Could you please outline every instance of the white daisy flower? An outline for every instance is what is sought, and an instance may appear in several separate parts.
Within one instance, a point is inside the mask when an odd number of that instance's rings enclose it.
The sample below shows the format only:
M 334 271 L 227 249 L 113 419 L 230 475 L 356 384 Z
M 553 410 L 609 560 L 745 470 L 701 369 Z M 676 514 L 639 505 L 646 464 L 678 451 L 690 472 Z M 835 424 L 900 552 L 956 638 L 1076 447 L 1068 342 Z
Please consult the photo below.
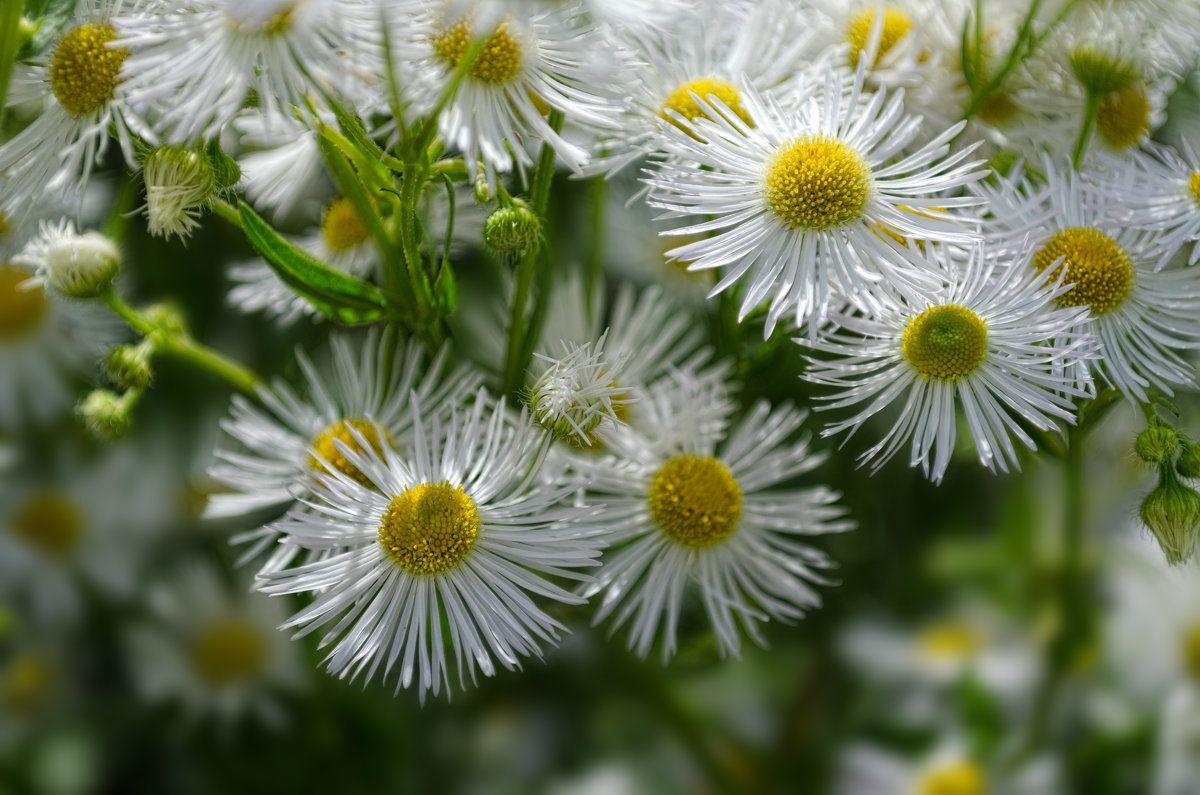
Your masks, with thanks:
M 276 628 L 287 618 L 285 607 L 279 602 L 248 590 L 248 583 L 237 589 L 226 583 L 216 570 L 196 562 L 168 581 L 152 586 L 145 595 L 151 618 L 132 625 L 125 634 L 134 687 L 148 703 L 181 703 L 187 720 L 197 721 L 210 717 L 228 729 L 245 717 L 282 729 L 287 723 L 279 697 L 281 693 L 301 689 L 305 672 L 296 646 Z
M 95 299 L 111 288 L 120 268 L 121 256 L 115 241 L 96 231 L 77 232 L 73 221 L 63 219 L 56 223 L 42 222 L 38 236 L 29 242 L 21 254 L 13 258 L 13 263 L 36 269 L 36 276 L 21 288 L 26 290 L 31 286 L 48 286 L 67 298 L 80 299 Z
M 559 6 L 542 11 L 486 0 L 456 10 L 443 4 L 423 5 L 414 18 L 393 13 L 396 61 L 408 65 L 415 75 L 410 88 L 416 113 L 431 113 L 475 37 L 487 36 L 483 50 L 438 118 L 439 130 L 447 145 L 461 152 L 472 172 L 481 156 L 491 182 L 497 171 L 524 170 L 534 164 L 525 141 L 526 135 L 549 143 L 565 165 L 577 171 L 588 159 L 587 152 L 552 129 L 544 114 L 547 108 L 562 112 L 569 123 L 586 128 L 615 128 L 616 101 L 610 97 L 617 72 L 612 63 L 615 52 L 581 16 L 577 7 Z
M 1101 208 L 1085 201 L 1084 180 L 1072 172 L 1060 173 L 1051 160 L 1044 163 L 1048 186 L 1042 190 L 1023 183 L 1020 169 L 994 187 L 980 184 L 979 190 L 988 200 L 991 213 L 985 223 L 989 251 L 1053 280 L 1060 277 L 1073 288 L 1056 299 L 1061 307 L 1086 306 L 1090 309 L 1089 329 L 1100 342 L 1099 356 L 1093 363 L 1097 373 L 1131 400 L 1146 401 L 1150 387 L 1172 395 L 1172 386 L 1194 385 L 1194 370 L 1178 351 L 1200 346 L 1200 275 L 1189 269 L 1155 271 L 1161 255 L 1153 235 L 1105 219 Z
M 258 210 L 271 212 L 276 219 L 287 218 L 298 208 L 323 201 L 332 190 L 332 181 L 327 174 L 325 161 L 320 151 L 317 132 L 305 119 L 297 120 L 284 116 L 268 116 L 259 108 L 242 111 L 231 124 L 240 134 L 240 144 L 244 149 L 237 159 L 242 175 L 241 185 L 249 199 Z M 314 196 L 314 187 L 323 189 L 318 198 Z
M 837 312 L 832 318 L 837 331 L 816 340 L 796 339 L 831 358 L 811 361 L 804 378 L 838 390 L 822 398 L 822 410 L 864 405 L 852 417 L 829 424 L 822 435 L 856 431 L 867 419 L 896 402 L 902 407 L 888 434 L 859 458 L 877 468 L 911 440 L 909 461 L 935 482 L 941 481 L 955 447 L 957 406 L 961 406 L 981 463 L 994 471 L 1020 467 L 1013 438 L 1033 450 L 1036 445 L 1019 421 L 1044 431 L 1059 431 L 1058 420 L 1074 423 L 1074 398 L 1092 395 L 1090 382 L 1078 383 L 1088 360 L 1095 355 L 1093 339 L 1083 331 L 1088 312 L 1081 306 L 1054 307 L 1054 302 L 1069 293 L 1061 278 L 1049 285 L 1040 271 L 982 261 L 981 250 L 975 249 L 960 267 L 945 250 L 929 248 L 924 257 L 932 271 L 940 269 L 946 284 L 915 298 L 900 296 L 871 316 Z
M 677 116 L 678 125 L 663 130 L 668 149 L 680 162 L 667 161 L 647 182 L 652 188 L 650 203 L 667 211 L 666 217 L 699 216 L 704 219 L 666 234 L 717 233 L 710 237 L 680 246 L 667 253 L 691 261 L 690 270 L 721 268 L 724 274 L 709 295 L 714 295 L 745 279 L 740 317 L 769 299 L 768 333 L 783 314 L 793 309 L 797 326 L 824 315 L 833 293 L 840 292 L 867 306 L 878 306 L 882 283 L 901 289 L 933 285 L 933 277 L 916 268 L 883 231 L 927 241 L 967 244 L 979 238 L 953 210 L 978 203 L 969 196 L 944 196 L 979 177 L 965 150 L 948 156 L 949 144 L 961 125 L 950 128 L 910 156 L 899 156 L 915 134 L 920 121 L 903 115 L 902 97 L 863 94 L 863 68 L 846 84 L 844 74 L 826 70 L 822 92 L 805 100 L 798 111 L 786 112 L 778 102 L 747 88 L 741 97 L 750 125 L 714 95 L 708 115 L 692 120 Z
M 966 4 L 961 0 L 899 0 L 895 2 L 827 0 L 815 3 L 817 10 L 829 17 L 832 30 L 826 39 L 833 39 L 844 45 L 840 54 L 852 71 L 863 63 L 869 84 L 891 89 L 918 84 L 942 56 L 942 44 L 948 40 L 961 41 L 961 25 L 955 26 L 963 17 Z
M 791 622 L 820 602 L 812 584 L 827 584 L 817 571 L 834 565 L 820 552 L 796 537 L 851 529 L 835 493 L 822 486 L 787 490 L 767 490 L 815 468 L 825 457 L 809 453 L 807 440 L 786 441 L 799 427 L 806 412 L 759 402 L 731 433 L 724 432 L 730 407 L 709 383 L 682 373 L 652 389 L 640 407 L 648 434 L 628 426 L 607 437 L 609 456 L 577 460 L 573 465 L 586 480 L 588 497 L 605 503 L 605 512 L 594 521 L 596 528 L 609 528 L 615 550 L 607 554 L 595 584 L 585 587 L 585 596 L 602 595 L 595 622 L 614 617 L 613 630 L 630 623 L 629 647 L 645 657 L 659 636 L 664 662 L 675 652 L 677 628 L 688 590 L 700 598 L 722 654 L 740 654 L 739 623 L 756 643 L 766 643 L 758 623 L 769 618 Z
M 543 468 L 550 438 L 523 416 L 516 422 L 481 392 L 470 411 L 453 413 L 446 424 L 423 415 L 416 400 L 412 406 L 413 440 L 403 457 L 389 448 L 365 450 L 365 436 L 356 431 L 357 447 L 338 441 L 337 450 L 365 475 L 366 485 L 333 469 L 317 474 L 310 511 L 295 511 L 278 524 L 287 544 L 330 555 L 309 564 L 267 574 L 258 587 L 270 594 L 316 592 L 315 600 L 283 626 L 300 628 L 300 635 L 328 626 L 321 646 L 331 646 L 326 667 L 338 677 L 396 678 L 396 688 L 415 686 L 422 694 L 449 689 L 452 661 L 462 687 L 465 675 L 493 675 L 497 663 L 508 669 L 519 668 L 521 656 L 540 656 L 542 644 L 555 641 L 562 627 L 530 597 L 536 596 L 572 605 L 584 601 L 546 578 L 590 579 L 576 570 L 595 565 L 605 532 L 582 521 L 593 509 L 563 505 L 581 486 Z
M 444 349 L 428 362 L 416 340 L 401 346 L 393 335 L 372 332 L 362 339 L 340 334 L 332 339 L 331 362 L 319 369 L 302 350 L 296 354 L 306 385 L 301 395 L 281 381 L 260 390 L 261 407 L 235 394 L 229 416 L 220 426 L 235 444 L 222 444 L 214 454 L 218 462 L 209 470 L 212 477 L 232 491 L 211 496 L 204 515 L 209 518 L 231 517 L 267 509 L 279 511 L 305 495 L 315 484 L 314 476 L 330 468 L 365 483 L 365 476 L 342 454 L 340 444 L 353 444 L 361 437 L 374 449 L 403 443 L 413 431 L 408 407 L 414 397 L 427 405 L 449 408 L 463 401 L 480 381 L 477 375 L 465 369 L 447 367 L 449 349 Z M 277 540 L 277 532 L 269 525 L 236 538 L 235 542 L 250 543 L 242 562 L 258 556 Z M 292 549 L 279 549 L 267 568 L 286 560 Z
M 104 159 L 111 133 L 115 137 L 127 163 L 136 164 L 132 143 L 134 135 L 153 142 L 153 135 L 125 100 L 120 71 L 130 51 L 109 45 L 118 38 L 112 18 L 121 13 L 136 13 L 142 6 L 141 0 L 78 0 L 73 22 L 46 53 L 35 60 L 30 68 L 14 75 L 10 103 L 42 98 L 42 113 L 30 124 L 0 147 L 0 213 L 19 219 L 46 193 L 82 200 L 92 169 Z
M 543 364 L 541 373 L 530 388 L 528 402 L 533 419 L 559 438 L 573 436 L 584 444 L 590 444 L 589 436 L 605 418 L 617 423 L 616 408 L 630 402 L 627 391 L 616 383 L 613 373 L 620 370 L 622 362 L 603 351 L 607 336 L 607 331 L 595 342 L 576 346 L 564 342 L 561 356 L 553 358 L 540 354 L 534 354 Z
M 1063 771 L 1057 759 L 1048 755 L 1040 755 L 1016 767 L 982 759 L 970 752 L 971 744 L 967 736 L 956 732 L 941 738 L 933 748 L 916 759 L 907 758 L 873 745 L 858 743 L 849 745 L 839 762 L 838 782 L 832 791 L 838 795 L 1055 795 L 1065 791 Z
M 125 95 L 134 107 L 155 113 L 155 127 L 176 144 L 211 139 L 240 112 L 252 89 L 268 113 L 283 115 L 288 104 L 303 108 L 311 96 L 319 105 L 324 94 L 342 97 L 353 93 L 378 58 L 378 11 L 372 4 L 341 0 L 186 0 L 156 8 L 155 13 L 125 16 L 117 20 L 118 44 L 132 53 L 121 70 Z

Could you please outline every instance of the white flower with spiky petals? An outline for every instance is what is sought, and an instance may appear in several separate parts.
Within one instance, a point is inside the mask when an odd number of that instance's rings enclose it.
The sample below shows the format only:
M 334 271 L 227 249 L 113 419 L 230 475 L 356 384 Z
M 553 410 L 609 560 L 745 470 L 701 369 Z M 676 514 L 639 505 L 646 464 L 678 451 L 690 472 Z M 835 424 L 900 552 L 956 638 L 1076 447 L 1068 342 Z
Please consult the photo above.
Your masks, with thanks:
M 276 219 L 289 217 L 299 206 L 316 205 L 325 198 L 325 193 L 314 197 L 314 187 L 329 193 L 333 188 L 318 143 L 318 135 L 311 120 L 306 117 L 297 120 L 284 116 L 268 116 L 260 107 L 243 110 L 231 123 L 240 134 L 240 144 L 243 150 L 237 159 L 243 178 L 241 184 L 252 203 L 260 212 L 270 211 Z M 323 119 L 328 123 L 336 123 L 334 119 Z
M 326 93 L 342 98 L 355 93 L 379 55 L 379 11 L 371 4 L 340 0 L 187 0 L 155 8 L 155 12 L 118 18 L 119 45 L 132 52 L 121 70 L 124 91 L 132 106 L 154 112 L 156 126 L 173 144 L 212 139 L 241 111 L 252 89 L 268 113 L 283 114 L 288 104 L 304 108 L 309 97 L 323 105 Z
M 897 297 L 875 315 L 837 314 L 831 318 L 838 330 L 816 340 L 797 339 L 832 358 L 812 361 L 804 377 L 814 382 L 834 387 L 838 391 L 822 398 L 826 410 L 865 405 L 849 418 L 831 423 L 822 435 L 856 431 L 866 420 L 893 403 L 901 404 L 901 411 L 886 436 L 860 457 L 878 467 L 911 440 L 909 465 L 919 466 L 935 482 L 941 481 L 956 446 L 957 407 L 961 406 L 981 463 L 994 471 L 1020 467 L 1013 438 L 1033 450 L 1036 446 L 1020 421 L 1044 431 L 1059 430 L 1058 421 L 1074 422 L 1073 398 L 1092 394 L 1086 377 L 1086 363 L 1094 354 L 1095 342 L 1084 330 L 1088 311 L 1080 307 L 1055 308 L 1054 303 L 1071 289 L 1060 280 L 1046 287 L 1044 275 L 1021 267 L 982 262 L 981 250 L 974 249 L 965 263 L 955 263 L 952 254 L 930 247 L 924 256 L 932 270 L 941 270 L 946 285 L 916 298 Z
M 398 26 L 392 35 L 398 63 L 409 64 L 417 78 L 402 88 L 412 91 L 415 110 L 423 114 L 439 109 L 438 128 L 447 145 L 462 152 L 472 172 L 481 157 L 490 180 L 498 172 L 529 168 L 534 162 L 526 147 L 527 136 L 549 143 L 563 163 L 576 171 L 589 159 L 585 149 L 567 140 L 549 124 L 544 110 L 560 111 L 572 125 L 594 129 L 615 128 L 614 114 L 619 107 L 612 84 L 618 76 L 613 60 L 601 54 L 616 53 L 573 6 L 553 7 L 543 11 L 487 0 L 456 10 L 438 2 L 421 8 L 414 18 L 396 14 Z M 484 47 L 444 109 L 436 106 L 474 39 L 485 37 Z
M 947 156 L 949 144 L 961 126 L 948 129 L 912 155 L 899 156 L 915 134 L 920 121 L 904 116 L 901 96 L 865 95 L 862 66 L 848 84 L 843 73 L 826 70 L 823 88 L 793 112 L 747 87 L 741 105 L 753 124 L 747 124 L 715 95 L 707 115 L 691 120 L 675 115 L 678 125 L 663 130 L 668 152 L 678 157 L 645 179 L 652 188 L 650 203 L 667 211 L 666 217 L 698 216 L 703 219 L 665 234 L 715 233 L 710 237 L 680 246 L 667 253 L 680 260 L 690 260 L 689 270 L 722 268 L 722 278 L 710 292 L 712 296 L 745 279 L 739 316 L 770 300 L 765 326 L 769 332 L 784 313 L 793 310 L 797 326 L 822 318 L 835 291 L 851 297 L 866 307 L 878 307 L 883 283 L 893 290 L 932 286 L 934 277 L 912 265 L 892 236 L 966 245 L 979 237 L 954 210 L 979 203 L 972 197 L 946 195 L 979 178 L 966 150 Z
M 985 227 L 989 252 L 1054 280 L 1065 270 L 1063 281 L 1073 288 L 1058 298 L 1059 305 L 1090 307 L 1089 328 L 1101 345 L 1093 366 L 1100 376 L 1130 399 L 1145 402 L 1151 387 L 1172 395 L 1172 386 L 1195 385 L 1194 369 L 1180 354 L 1180 350 L 1200 347 L 1200 272 L 1190 269 L 1155 271 L 1161 253 L 1153 235 L 1105 219 L 1102 210 L 1085 199 L 1084 180 L 1072 171 L 1061 173 L 1050 159 L 1043 164 L 1048 187 L 1038 188 L 1024 180 L 1020 168 L 994 187 L 981 184 L 978 190 L 987 197 L 991 211 Z
M 542 468 L 551 438 L 524 416 L 514 422 L 505 408 L 480 394 L 470 411 L 453 413 L 446 424 L 423 415 L 416 400 L 412 406 L 413 443 L 401 455 L 388 448 L 370 450 L 359 432 L 356 447 L 339 441 L 337 448 L 365 477 L 366 485 L 333 469 L 317 474 L 309 511 L 295 511 L 277 525 L 287 544 L 332 554 L 307 565 L 272 572 L 258 586 L 270 594 L 317 592 L 314 601 L 284 624 L 305 634 L 329 626 L 321 646 L 331 646 L 326 667 L 338 677 L 396 678 L 396 688 L 415 686 L 423 696 L 451 686 L 451 663 L 457 669 L 459 685 L 465 687 L 464 676 L 493 675 L 497 663 L 507 669 L 519 668 L 522 656 L 540 656 L 543 644 L 555 641 L 562 627 L 533 600 L 534 595 L 569 604 L 584 601 L 546 578 L 590 579 L 578 569 L 594 566 L 606 533 L 581 521 L 595 511 L 566 505 L 581 485 Z
M 724 433 L 730 406 L 712 383 L 682 372 L 650 389 L 641 406 L 641 429 L 627 426 L 606 437 L 609 455 L 575 461 L 573 465 L 587 481 L 587 494 L 607 506 L 594 525 L 611 530 L 614 550 L 606 555 L 595 584 L 584 588 L 585 596 L 602 594 L 596 622 L 614 616 L 614 629 L 630 623 L 629 646 L 644 657 L 659 637 L 664 661 L 673 654 L 686 590 L 696 588 L 722 654 L 739 654 L 739 623 L 756 643 L 765 643 L 758 622 L 771 618 L 790 622 L 820 602 L 812 584 L 825 584 L 816 571 L 833 566 L 824 555 L 796 537 L 850 529 L 835 493 L 824 487 L 782 490 L 768 490 L 816 467 L 825 457 L 809 452 L 807 440 L 786 441 L 799 427 L 806 412 L 759 402 L 731 433 Z
M 296 354 L 307 385 L 303 396 L 281 381 L 259 391 L 262 408 L 239 396 L 234 396 L 229 417 L 221 426 L 236 444 L 218 447 L 210 475 L 233 491 L 211 496 L 204 515 L 214 518 L 243 515 L 254 511 L 286 508 L 313 487 L 315 475 L 330 466 L 350 478 L 365 478 L 341 452 L 337 443 L 352 444 L 364 436 L 375 449 L 403 443 L 413 430 L 408 405 L 414 395 L 427 404 L 448 409 L 466 398 L 478 383 L 479 377 L 468 370 L 447 368 L 448 348 L 427 362 L 416 340 L 400 346 L 390 335 L 372 332 L 363 340 L 341 335 L 333 338 L 329 367 L 317 368 L 303 351 Z M 278 534 L 269 525 L 234 539 L 250 545 L 242 560 L 254 558 L 273 544 Z M 268 569 L 286 559 L 288 550 L 277 550 Z
M 27 286 L 48 286 L 65 297 L 77 299 L 90 299 L 98 297 L 111 288 L 119 270 L 121 257 L 115 241 L 96 231 L 77 232 L 73 221 L 64 219 L 55 223 L 41 222 L 38 236 L 29 242 L 21 254 L 13 258 L 13 263 L 37 269 L 36 275 Z
M 617 423 L 617 407 L 631 402 L 627 390 L 615 382 L 613 373 L 620 370 L 623 361 L 605 354 L 606 331 L 594 344 L 572 345 L 563 341 L 561 356 L 554 358 L 535 353 L 542 370 L 530 387 L 528 403 L 534 420 L 558 437 L 574 436 L 585 444 L 590 444 L 589 435 L 605 418 Z
M 119 73 L 130 52 L 110 45 L 118 37 L 112 22 L 114 15 L 139 11 L 143 4 L 140 0 L 78 0 L 73 23 L 57 38 L 56 43 L 27 70 L 20 68 L 14 76 L 9 103 L 42 100 L 42 113 L 18 134 L 0 146 L 0 213 L 19 219 L 46 193 L 82 200 L 92 169 L 104 159 L 112 131 L 127 163 L 134 165 L 133 136 L 154 141 L 148 126 L 126 103 Z

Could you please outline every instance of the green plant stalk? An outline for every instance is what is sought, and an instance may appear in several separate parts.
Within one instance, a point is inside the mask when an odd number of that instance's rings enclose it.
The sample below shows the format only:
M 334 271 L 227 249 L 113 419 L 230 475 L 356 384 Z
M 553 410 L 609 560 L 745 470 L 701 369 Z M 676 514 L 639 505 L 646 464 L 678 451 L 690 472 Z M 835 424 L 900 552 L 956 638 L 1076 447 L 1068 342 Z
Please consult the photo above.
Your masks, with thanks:
M 1097 92 L 1088 88 L 1085 99 L 1085 110 L 1079 133 L 1072 151 L 1072 165 L 1074 170 L 1078 171 L 1087 148 L 1093 128 L 1097 120 L 1103 96 Z
M 594 178 L 589 187 L 589 201 L 591 213 L 591 236 L 589 250 L 585 259 L 584 286 L 586 313 L 589 324 L 594 323 L 599 307 L 595 306 L 595 289 L 603 273 L 605 230 L 607 180 L 602 178 Z
M 23 43 L 23 33 L 21 23 L 24 3 L 16 0 L 8 0 L 0 11 L 0 123 L 3 122 L 8 85 L 17 54 Z

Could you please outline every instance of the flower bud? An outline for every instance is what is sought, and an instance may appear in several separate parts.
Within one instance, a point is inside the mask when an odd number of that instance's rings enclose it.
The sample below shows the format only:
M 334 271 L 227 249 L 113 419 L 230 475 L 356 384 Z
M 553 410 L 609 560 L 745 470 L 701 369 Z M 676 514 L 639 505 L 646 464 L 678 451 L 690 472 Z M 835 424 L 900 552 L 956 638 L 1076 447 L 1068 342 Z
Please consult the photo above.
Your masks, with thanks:
M 475 177 L 473 185 L 473 195 L 476 202 L 480 204 L 486 204 L 492 200 L 493 194 L 488 182 L 487 176 L 484 169 L 481 166 Z
M 1134 445 L 1134 450 L 1138 457 L 1145 462 L 1153 464 L 1168 463 L 1172 460 L 1178 447 L 1178 441 L 1176 431 L 1169 426 L 1157 425 L 1143 430 L 1137 436 Z
M 1153 533 L 1170 564 L 1175 565 L 1187 560 L 1194 554 L 1200 522 L 1200 493 L 1178 481 L 1171 470 L 1164 467 L 1160 483 L 1143 501 L 1139 511 L 1140 518 Z
M 538 358 L 550 364 L 537 379 L 530 390 L 528 402 L 536 421 L 560 439 L 576 435 L 584 444 L 591 444 L 590 434 L 607 417 L 616 422 L 615 404 L 629 402 L 628 391 L 617 385 L 612 376 L 613 368 L 604 357 L 605 334 L 594 346 L 590 343 L 579 346 L 564 345 L 564 355 L 556 360 L 537 354 Z
M 1177 473 L 1184 478 L 1193 479 L 1200 479 L 1200 445 L 1190 444 L 1183 445 L 1175 465 Z
M 537 247 L 540 241 L 542 231 L 540 219 L 523 203 L 518 201 L 510 206 L 498 208 L 491 213 L 485 222 L 483 236 L 485 244 L 496 251 L 519 256 Z
M 143 164 L 146 198 L 145 210 L 151 235 L 161 237 L 187 237 L 198 225 L 199 208 L 209 199 L 217 185 L 210 159 L 205 153 L 178 146 L 166 145 L 156 149 L 147 156 Z
M 88 394 L 78 406 L 77 413 L 83 421 L 89 432 L 102 441 L 113 441 L 126 435 L 131 427 L 131 400 L 129 395 L 119 395 L 109 390 L 97 389 Z
M 83 300 L 97 298 L 109 290 L 120 268 L 120 253 L 112 239 L 94 231 L 77 233 L 72 221 L 62 221 L 55 225 L 43 223 L 38 236 L 13 261 L 37 268 L 36 282 L 44 283 L 66 297 Z
M 1086 44 L 1075 47 L 1069 54 L 1069 60 L 1072 70 L 1079 81 L 1087 90 L 1099 95 L 1105 95 L 1120 91 L 1133 85 L 1140 77 L 1140 70 L 1137 63 L 1113 49 Z
M 150 340 L 146 340 L 136 346 L 126 345 L 119 345 L 110 349 L 104 359 L 105 367 L 113 383 L 124 389 L 145 389 L 151 384 L 153 374 L 150 362 L 155 350 L 154 344 Z
M 182 311 L 176 306 L 170 303 L 159 303 L 150 306 L 144 311 L 144 315 L 148 322 L 157 328 L 171 335 L 180 335 L 186 333 L 186 323 Z

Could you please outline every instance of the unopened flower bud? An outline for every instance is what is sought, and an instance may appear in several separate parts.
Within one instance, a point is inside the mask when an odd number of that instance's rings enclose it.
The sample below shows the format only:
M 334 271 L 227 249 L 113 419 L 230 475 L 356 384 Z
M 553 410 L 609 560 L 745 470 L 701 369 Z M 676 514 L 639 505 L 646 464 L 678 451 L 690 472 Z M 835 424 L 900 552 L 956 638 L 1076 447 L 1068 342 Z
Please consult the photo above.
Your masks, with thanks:
M 1176 432 L 1172 427 L 1159 425 L 1147 428 L 1140 432 L 1136 438 L 1134 445 L 1134 451 L 1141 460 L 1151 464 L 1170 463 L 1179 445 Z
M 615 405 L 629 402 L 628 391 L 616 384 L 612 376 L 613 368 L 605 358 L 603 348 L 606 334 L 594 345 L 571 346 L 564 344 L 564 355 L 557 360 L 537 354 L 538 358 L 549 365 L 536 380 L 530 391 L 528 402 L 536 421 L 559 438 L 577 436 L 584 444 L 591 444 L 590 434 L 607 417 L 617 423 Z
M 171 335 L 178 335 L 186 332 L 186 323 L 182 311 L 175 305 L 168 303 L 160 303 L 149 306 L 143 313 L 149 323 Z
M 77 408 L 77 413 L 83 421 L 89 432 L 102 441 L 113 441 L 126 435 L 131 427 L 131 401 L 129 395 L 119 395 L 109 390 L 97 389 L 88 394 Z
M 1097 45 L 1084 44 L 1074 48 L 1069 55 L 1069 61 L 1073 72 L 1079 81 L 1086 89 L 1099 95 L 1105 95 L 1120 91 L 1133 85 L 1141 77 L 1137 63 L 1122 54 L 1114 48 L 1108 48 Z
M 541 223 L 536 214 L 522 203 L 517 202 L 510 206 L 498 208 L 491 213 L 485 222 L 483 236 L 485 244 L 494 250 L 507 254 L 522 255 L 528 251 L 536 248 L 541 238 Z
M 120 254 L 113 240 L 93 230 L 79 234 L 71 221 L 62 221 L 55 225 L 43 223 L 38 236 L 13 261 L 37 268 L 36 282 L 44 283 L 66 297 L 83 300 L 97 298 L 109 290 L 120 268 Z
M 481 167 L 477 173 L 473 185 L 473 195 L 476 202 L 480 204 L 486 204 L 492 200 L 493 194 L 488 182 L 486 171 Z
M 199 225 L 198 218 L 200 207 L 211 197 L 216 185 L 210 158 L 203 152 L 183 147 L 167 145 L 156 149 L 146 157 L 143 166 L 146 195 L 145 211 L 151 235 L 162 237 L 176 236 L 185 237 Z
M 1200 445 L 1190 444 L 1183 445 L 1175 465 L 1179 475 L 1185 478 L 1192 479 L 1200 479 Z
M 153 375 L 150 361 L 154 352 L 154 345 L 150 340 L 146 340 L 136 346 L 126 345 L 119 345 L 110 349 L 104 359 L 105 367 L 112 381 L 123 389 L 145 389 L 150 385 Z
M 1178 481 L 1170 469 L 1164 468 L 1160 483 L 1143 501 L 1139 511 L 1140 518 L 1153 533 L 1170 564 L 1175 565 L 1190 559 L 1195 550 L 1198 530 L 1200 526 L 1200 493 Z

